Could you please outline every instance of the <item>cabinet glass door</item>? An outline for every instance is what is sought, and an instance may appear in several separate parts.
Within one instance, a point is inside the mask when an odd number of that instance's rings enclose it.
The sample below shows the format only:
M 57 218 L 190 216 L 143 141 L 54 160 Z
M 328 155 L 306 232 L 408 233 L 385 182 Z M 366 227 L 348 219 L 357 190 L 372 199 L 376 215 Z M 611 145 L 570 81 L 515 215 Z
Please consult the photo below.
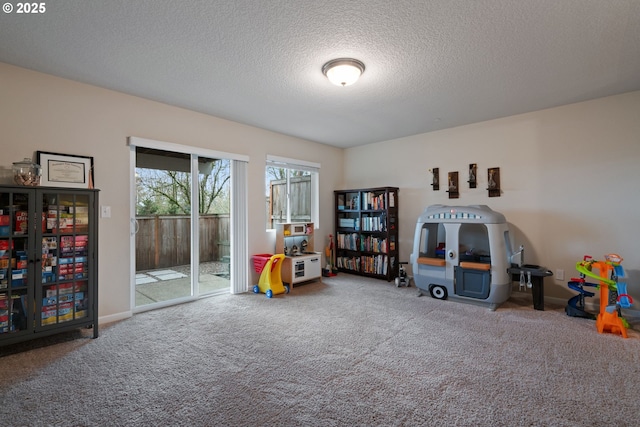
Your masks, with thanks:
M 29 232 L 29 212 L 33 209 L 33 191 L 17 188 L 0 192 L 0 339 L 18 334 L 28 333 L 32 325 L 32 320 L 28 315 L 33 309 L 33 300 L 32 289 L 27 282 L 33 273 L 33 264 L 29 262 L 29 248 L 34 238 Z
M 90 250 L 90 211 L 92 204 L 91 195 L 59 192 L 44 192 L 37 211 L 42 213 L 41 224 L 38 235 L 38 243 L 41 248 L 41 285 L 36 287 L 36 328 L 46 328 L 79 320 L 86 320 L 90 315 L 90 299 L 92 290 L 89 285 L 93 262 Z

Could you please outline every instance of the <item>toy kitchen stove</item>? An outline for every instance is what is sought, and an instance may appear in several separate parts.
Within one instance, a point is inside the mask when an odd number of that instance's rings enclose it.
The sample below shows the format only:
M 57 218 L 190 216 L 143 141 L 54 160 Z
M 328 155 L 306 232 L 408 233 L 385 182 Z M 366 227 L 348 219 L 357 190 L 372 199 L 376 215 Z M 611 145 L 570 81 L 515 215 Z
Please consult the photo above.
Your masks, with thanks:
M 298 284 L 319 279 L 321 276 L 321 254 L 317 252 L 313 251 L 314 245 L 314 223 L 282 223 L 276 225 L 276 253 L 280 253 L 285 255 L 282 267 L 282 281 L 293 287 Z

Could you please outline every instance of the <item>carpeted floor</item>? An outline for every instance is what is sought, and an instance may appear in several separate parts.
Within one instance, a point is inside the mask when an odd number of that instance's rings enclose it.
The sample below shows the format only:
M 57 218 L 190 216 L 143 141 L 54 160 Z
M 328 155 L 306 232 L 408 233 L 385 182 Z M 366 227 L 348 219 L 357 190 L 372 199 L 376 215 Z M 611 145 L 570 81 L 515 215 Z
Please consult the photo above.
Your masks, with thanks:
M 545 312 L 533 310 L 529 295 L 514 297 L 495 312 L 478 306 L 417 296 L 416 288 L 398 288 L 387 282 L 344 274 L 295 288 L 291 293 L 268 299 L 262 294 L 224 295 L 137 315 L 131 319 L 102 327 L 99 339 L 91 339 L 88 330 L 0 349 L 0 418 L 5 426 L 265 426 L 640 426 L 640 322 L 633 318 L 628 340 L 612 334 L 597 334 L 594 321 L 565 316 L 563 307 L 547 305 Z

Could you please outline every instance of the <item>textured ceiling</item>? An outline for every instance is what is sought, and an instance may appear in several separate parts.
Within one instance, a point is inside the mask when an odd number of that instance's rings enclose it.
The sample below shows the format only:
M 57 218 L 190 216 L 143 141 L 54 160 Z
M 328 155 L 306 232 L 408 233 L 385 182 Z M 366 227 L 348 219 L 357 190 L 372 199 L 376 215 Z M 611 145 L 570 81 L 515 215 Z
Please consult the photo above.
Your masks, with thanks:
M 0 13 L 0 61 L 7 63 L 151 99 L 270 130 L 339 147 L 351 147 L 640 89 L 640 0 L 208 0 L 48 0 L 44 14 Z M 344 88 L 331 85 L 320 71 L 324 62 L 339 57 L 354 57 L 364 62 L 367 69 L 357 84 Z

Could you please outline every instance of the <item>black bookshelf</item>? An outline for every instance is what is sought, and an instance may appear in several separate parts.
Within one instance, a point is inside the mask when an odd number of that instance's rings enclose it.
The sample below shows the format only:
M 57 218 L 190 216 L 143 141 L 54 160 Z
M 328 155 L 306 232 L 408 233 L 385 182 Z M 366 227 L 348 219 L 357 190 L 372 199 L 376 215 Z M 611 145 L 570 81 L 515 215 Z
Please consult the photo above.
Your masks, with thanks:
M 393 280 L 398 274 L 398 187 L 379 187 L 375 188 L 340 190 L 334 191 L 335 203 L 335 266 L 338 271 L 382 279 L 389 281 Z

